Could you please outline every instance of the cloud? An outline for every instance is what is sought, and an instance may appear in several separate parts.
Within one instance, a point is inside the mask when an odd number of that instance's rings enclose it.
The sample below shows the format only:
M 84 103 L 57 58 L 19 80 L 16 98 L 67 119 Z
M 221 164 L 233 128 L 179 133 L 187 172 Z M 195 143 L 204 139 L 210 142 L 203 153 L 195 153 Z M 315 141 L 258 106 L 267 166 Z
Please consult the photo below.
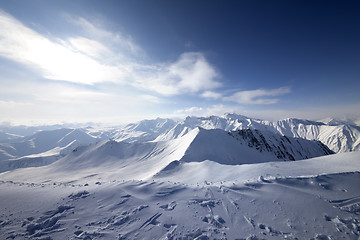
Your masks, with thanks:
M 202 91 L 216 88 L 222 85 L 220 82 L 216 80 L 219 76 L 219 73 L 211 66 L 202 53 L 196 52 L 188 52 L 182 54 L 177 61 L 159 66 L 148 66 L 147 70 L 144 67 L 143 72 L 144 76 L 140 76 L 135 83 L 137 87 L 153 91 L 163 95 L 175 95 L 187 93 L 196 93 Z
M 38 71 L 44 78 L 90 85 L 108 82 L 130 86 L 147 91 L 158 93 L 168 96 L 183 94 L 192 94 L 216 88 L 222 85 L 217 79 L 219 74 L 201 52 L 184 52 L 175 62 L 161 63 L 140 64 L 130 58 L 124 58 L 120 50 L 129 49 L 135 55 L 141 53 L 142 49 L 134 43 L 131 37 L 117 33 L 113 33 L 103 29 L 83 18 L 70 18 L 72 22 L 78 25 L 94 39 L 81 36 L 77 36 L 66 39 L 49 39 L 27 27 L 10 15 L 0 10 L 0 56 L 2 56 L 30 67 Z M 112 49 L 111 42 L 116 42 L 120 48 Z M 108 59 L 112 60 L 110 64 Z
M 198 116 L 210 116 L 212 115 L 221 116 L 225 113 L 235 113 L 243 115 L 252 118 L 256 118 L 266 120 L 275 121 L 287 118 L 295 118 L 315 120 L 319 120 L 327 118 L 327 117 L 356 119 L 356 120 L 360 119 L 360 114 L 354 109 L 360 109 L 360 103 L 355 103 L 346 106 L 340 105 L 342 104 L 337 105 L 317 107 L 313 107 L 285 109 L 280 109 L 267 107 L 260 109 L 255 110 L 251 107 L 249 107 L 242 105 L 231 105 L 217 104 L 206 107 L 194 107 L 176 110 L 170 115 L 165 115 L 162 117 L 170 117 L 183 118 L 189 115 Z
M 111 55 L 111 51 L 106 47 L 104 45 L 97 41 L 82 37 L 77 37 L 75 38 L 70 38 L 69 41 L 71 45 L 72 45 L 74 49 L 91 57 L 100 58 L 106 56 Z
M 88 56 L 95 53 L 90 51 L 88 55 L 84 54 L 83 52 L 75 51 L 63 45 L 61 41 L 57 42 L 51 40 L 30 29 L 14 18 L 6 13 L 0 10 L 0 55 L 15 61 L 40 70 L 44 78 L 66 81 L 84 84 L 92 84 L 102 82 L 118 82 L 123 80 L 127 73 L 125 68 L 106 65 L 99 62 Z M 94 48 L 95 42 L 91 42 Z M 88 46 L 90 41 L 87 40 Z
M 237 92 L 230 96 L 222 98 L 224 99 L 222 100 L 235 102 L 241 104 L 274 104 L 276 103 L 280 100 L 276 98 L 268 98 L 270 97 L 274 97 L 286 94 L 291 92 L 291 89 L 288 87 L 280 87 L 282 88 L 272 89 L 261 89 L 245 91 L 241 91 Z
M 162 100 L 159 98 L 155 96 L 146 94 L 144 95 L 139 96 L 146 101 L 154 103 L 162 103 Z
M 117 43 L 115 44 L 120 45 L 120 46 L 123 51 L 130 51 L 133 55 L 138 56 L 144 55 L 144 52 L 141 47 L 136 44 L 130 35 L 123 34 L 118 32 L 116 33 L 106 30 L 104 27 L 100 26 L 102 24 L 95 24 L 81 17 L 75 17 L 68 15 L 64 16 L 72 23 L 80 27 L 84 32 L 88 34 L 92 37 L 100 39 L 106 39 L 107 41 L 111 41 Z
M 211 91 L 206 91 L 202 93 L 201 96 L 205 98 L 214 99 L 215 99 L 215 100 L 220 98 L 223 96 L 219 93 L 218 93 Z
M 192 107 L 184 109 L 179 109 L 175 111 L 174 112 L 175 115 L 192 114 L 198 114 L 198 113 L 203 111 L 204 109 L 200 107 Z

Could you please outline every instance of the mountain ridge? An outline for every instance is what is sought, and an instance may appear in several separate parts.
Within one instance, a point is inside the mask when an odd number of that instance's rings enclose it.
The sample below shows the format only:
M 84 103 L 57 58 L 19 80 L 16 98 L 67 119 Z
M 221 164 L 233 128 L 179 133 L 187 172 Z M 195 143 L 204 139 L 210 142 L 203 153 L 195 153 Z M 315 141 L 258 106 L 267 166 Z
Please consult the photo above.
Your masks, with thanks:
M 286 138 L 302 140 L 319 141 L 332 151 L 336 153 L 342 152 L 355 151 L 360 150 L 360 132 L 358 128 L 349 124 L 341 125 L 334 125 L 333 121 L 330 125 L 323 122 L 292 118 L 289 118 L 277 121 L 269 121 L 252 118 L 233 113 L 227 113 L 222 116 L 194 117 L 189 116 L 180 121 L 169 119 L 160 118 L 142 121 L 126 125 L 120 128 L 112 128 L 100 129 L 90 128 L 68 129 L 59 129 L 48 131 L 42 131 L 30 136 L 22 137 L 7 143 L 0 143 L 0 170 L 3 171 L 14 169 L 20 167 L 27 167 L 47 165 L 61 158 L 79 146 L 93 144 L 100 141 L 111 139 L 118 142 L 137 143 L 155 142 L 153 143 L 172 141 L 183 137 L 192 131 L 197 128 L 208 130 L 213 130 L 218 129 L 232 134 L 236 131 L 247 130 L 249 134 L 256 135 L 256 140 L 257 144 L 263 144 L 254 147 L 265 150 L 268 142 L 275 137 L 267 136 L 269 131 L 273 134 L 280 134 L 276 139 L 277 144 L 287 144 Z M 271 148 L 276 152 L 278 156 L 288 160 L 310 158 L 312 155 L 308 153 L 303 156 L 297 152 L 306 152 L 306 148 L 291 153 L 285 149 L 280 145 L 281 149 L 275 148 Z M 297 141 L 292 141 L 292 144 L 298 144 Z M 323 146 L 319 145 L 319 147 L 325 150 Z M 214 151 L 211 148 L 209 152 Z M 265 138 L 264 142 L 261 138 Z

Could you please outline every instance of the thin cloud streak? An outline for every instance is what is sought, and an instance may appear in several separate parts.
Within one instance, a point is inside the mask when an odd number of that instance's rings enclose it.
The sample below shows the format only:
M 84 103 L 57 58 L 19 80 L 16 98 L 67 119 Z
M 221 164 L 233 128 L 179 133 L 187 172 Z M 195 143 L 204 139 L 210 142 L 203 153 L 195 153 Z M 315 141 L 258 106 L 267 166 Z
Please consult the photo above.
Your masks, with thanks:
M 68 15 L 64 16 L 72 23 L 80 27 L 81 29 L 92 37 L 114 42 L 120 45 L 122 50 L 126 51 L 130 50 L 131 53 L 136 56 L 141 56 L 145 54 L 142 48 L 135 43 L 131 36 L 123 34 L 124 33 L 114 33 L 96 25 L 92 23 L 86 19 L 81 17 L 75 17 Z
M 212 99 L 216 100 L 221 98 L 222 96 L 221 94 L 216 92 L 210 91 L 206 91 L 204 92 L 200 95 L 204 98 Z
M 274 104 L 276 103 L 280 100 L 276 98 L 268 98 L 270 97 L 274 97 L 290 93 L 291 92 L 291 88 L 287 87 L 280 87 L 282 88 L 272 89 L 260 89 L 245 91 L 241 91 L 237 92 L 230 96 L 226 97 L 223 98 L 224 101 L 230 101 L 235 102 L 241 104 Z
M 175 113 L 173 114 L 177 115 L 182 116 L 190 114 L 190 115 L 193 114 L 198 114 L 198 113 L 203 111 L 204 109 L 200 107 L 192 107 L 184 109 L 179 109 L 173 112 Z
M 82 37 L 78 37 L 74 38 L 70 38 L 69 41 L 72 46 L 75 50 L 79 51 L 91 57 L 98 58 L 106 57 L 110 55 L 111 55 L 111 51 L 109 49 L 99 42 L 94 40 Z

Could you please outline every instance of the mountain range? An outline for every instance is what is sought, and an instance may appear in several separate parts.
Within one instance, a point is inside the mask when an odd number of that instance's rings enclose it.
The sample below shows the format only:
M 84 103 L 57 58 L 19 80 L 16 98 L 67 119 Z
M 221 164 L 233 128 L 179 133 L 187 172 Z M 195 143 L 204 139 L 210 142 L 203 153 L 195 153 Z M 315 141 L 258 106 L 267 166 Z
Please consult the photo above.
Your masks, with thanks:
M 28 136 L 20 136 L 19 126 L 12 133 L 11 128 L 2 129 L 3 135 L 12 136 L 17 135 L 15 139 L 6 139 L 0 142 L 0 172 L 23 167 L 36 167 L 50 164 L 62 158 L 79 146 L 86 146 L 100 142 L 114 141 L 118 143 L 127 143 L 136 148 L 137 144 L 159 145 L 170 145 L 189 134 L 191 140 L 183 142 L 182 146 L 187 145 L 184 155 L 170 161 L 180 160 L 186 162 L 210 160 L 227 164 L 238 164 L 284 160 L 300 160 L 335 153 L 355 151 L 360 150 L 360 127 L 350 123 L 338 122 L 333 120 L 326 123 L 299 119 L 287 119 L 276 121 L 268 121 L 251 118 L 236 114 L 226 114 L 222 116 L 196 117 L 187 117 L 180 121 L 159 118 L 151 120 L 145 120 L 120 127 L 97 128 L 87 127 L 73 129 L 67 128 L 39 131 Z M 27 129 L 23 127 L 23 133 L 29 134 L 34 128 Z M 176 145 L 171 151 L 178 151 Z
M 359 127 L 351 123 L 335 121 L 321 122 L 296 119 L 287 119 L 274 122 L 250 118 L 234 114 L 225 114 L 224 116 L 188 117 L 182 120 L 161 119 L 145 120 L 120 127 L 81 127 L 75 128 L 43 127 L 30 128 L 22 127 L 2 129 L 5 137 L 0 144 L 0 239 L 165 239 L 240 239 L 247 240 L 274 239 L 357 239 L 360 234 L 360 190 L 358 186 L 360 175 Z

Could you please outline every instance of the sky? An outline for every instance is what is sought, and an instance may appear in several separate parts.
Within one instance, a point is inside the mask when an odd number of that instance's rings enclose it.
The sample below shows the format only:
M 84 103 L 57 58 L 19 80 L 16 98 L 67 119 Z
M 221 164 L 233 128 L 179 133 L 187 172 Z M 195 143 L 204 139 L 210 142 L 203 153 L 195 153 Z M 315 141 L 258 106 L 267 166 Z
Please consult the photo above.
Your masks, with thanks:
M 330 117 L 360 117 L 360 1 L 264 1 L 205 1 L 125 0 L 121 1 L 79 0 L 64 1 L 46 0 L 0 0 L 0 121 L 15 124 L 28 124 L 70 122 L 96 122 L 119 123 L 131 122 L 147 118 L 219 115 L 229 111 L 252 117 L 273 120 L 291 117 L 315 119 Z

